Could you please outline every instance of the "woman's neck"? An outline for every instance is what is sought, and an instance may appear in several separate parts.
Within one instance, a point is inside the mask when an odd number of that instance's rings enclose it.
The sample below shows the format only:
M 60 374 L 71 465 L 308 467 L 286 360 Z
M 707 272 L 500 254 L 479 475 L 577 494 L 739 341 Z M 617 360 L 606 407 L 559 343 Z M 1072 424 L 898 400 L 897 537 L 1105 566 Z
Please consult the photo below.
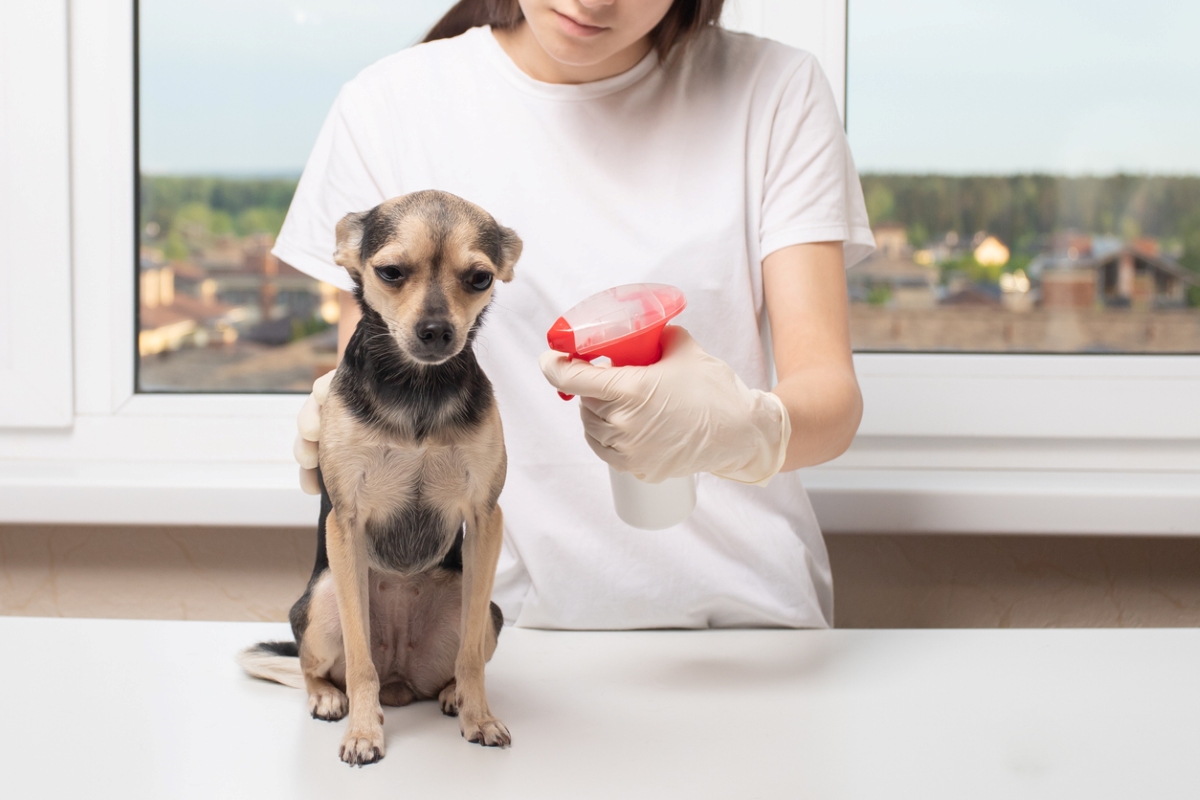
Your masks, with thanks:
M 579 84 L 597 81 L 616 76 L 629 70 L 641 61 L 653 46 L 647 36 L 601 62 L 589 65 L 571 65 L 555 60 L 541 46 L 527 22 L 523 21 L 511 29 L 493 29 L 492 33 L 502 48 L 519 69 L 533 79 L 547 83 L 562 84 Z

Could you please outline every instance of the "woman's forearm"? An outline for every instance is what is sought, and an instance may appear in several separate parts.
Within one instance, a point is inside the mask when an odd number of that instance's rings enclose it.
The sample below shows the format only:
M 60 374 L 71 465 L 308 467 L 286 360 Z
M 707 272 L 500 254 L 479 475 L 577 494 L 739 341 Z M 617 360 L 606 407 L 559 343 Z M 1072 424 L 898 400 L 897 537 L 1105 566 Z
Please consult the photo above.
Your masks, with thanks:
M 843 453 L 850 445 L 862 416 L 862 398 L 854 371 L 848 323 L 848 303 L 842 244 L 838 242 L 800 244 L 771 253 L 763 263 L 764 295 L 771 327 L 775 365 L 780 380 L 773 391 L 782 400 L 789 413 L 791 431 L 783 471 L 823 463 Z
M 775 386 L 773 391 L 783 402 L 788 411 L 791 425 L 791 434 L 782 471 L 787 471 L 823 463 L 839 456 L 848 448 L 857 430 L 862 414 L 862 398 L 853 370 L 832 367 L 813 367 L 790 375 Z

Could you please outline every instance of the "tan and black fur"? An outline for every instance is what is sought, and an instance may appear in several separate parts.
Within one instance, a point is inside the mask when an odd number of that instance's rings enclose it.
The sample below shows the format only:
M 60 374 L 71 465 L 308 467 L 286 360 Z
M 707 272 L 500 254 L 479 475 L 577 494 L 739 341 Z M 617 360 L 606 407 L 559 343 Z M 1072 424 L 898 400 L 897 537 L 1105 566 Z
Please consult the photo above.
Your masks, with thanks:
M 444 192 L 424 191 L 390 200 L 366 212 L 348 215 L 338 224 L 336 260 L 353 278 L 363 317 L 348 345 L 321 413 L 320 469 L 322 498 L 317 560 L 309 586 L 289 614 L 296 643 L 263 643 L 242 653 L 241 662 L 250 674 L 306 688 L 313 717 L 329 720 L 350 716 L 340 755 L 348 764 L 370 764 L 385 755 L 381 705 L 401 705 L 437 696 L 445 713 L 459 716 L 461 732 L 469 741 L 497 747 L 510 744 L 509 732 L 488 708 L 483 667 L 494 651 L 503 618 L 490 598 L 502 537 L 502 516 L 497 502 L 507 471 L 501 424 L 491 387 L 471 348 L 497 279 L 510 281 L 522 245 L 515 233 L 472 204 Z

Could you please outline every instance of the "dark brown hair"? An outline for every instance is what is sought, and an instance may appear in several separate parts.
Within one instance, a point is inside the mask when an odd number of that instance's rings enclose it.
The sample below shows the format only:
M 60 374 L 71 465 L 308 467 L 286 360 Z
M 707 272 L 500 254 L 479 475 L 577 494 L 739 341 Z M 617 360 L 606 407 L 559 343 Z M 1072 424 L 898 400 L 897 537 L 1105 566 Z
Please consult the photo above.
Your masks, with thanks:
M 486 25 L 499 29 L 508 29 L 518 26 L 524 19 L 518 0 L 460 0 L 434 25 L 422 41 L 428 42 L 457 36 L 474 27 Z M 725 0 L 675 0 L 665 16 L 650 34 L 653 46 L 663 60 L 676 45 L 683 45 L 692 36 L 706 27 L 718 24 Z

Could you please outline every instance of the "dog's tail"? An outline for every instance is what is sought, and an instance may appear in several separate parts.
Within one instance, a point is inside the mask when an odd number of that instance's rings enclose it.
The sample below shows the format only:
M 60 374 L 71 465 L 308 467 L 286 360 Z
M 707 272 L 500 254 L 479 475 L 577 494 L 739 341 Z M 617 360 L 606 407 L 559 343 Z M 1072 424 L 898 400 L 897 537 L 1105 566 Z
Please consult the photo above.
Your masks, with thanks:
M 301 689 L 305 686 L 299 662 L 298 645 L 294 642 L 261 642 L 240 652 L 237 657 L 238 664 L 251 676 L 272 681 L 288 686 Z

